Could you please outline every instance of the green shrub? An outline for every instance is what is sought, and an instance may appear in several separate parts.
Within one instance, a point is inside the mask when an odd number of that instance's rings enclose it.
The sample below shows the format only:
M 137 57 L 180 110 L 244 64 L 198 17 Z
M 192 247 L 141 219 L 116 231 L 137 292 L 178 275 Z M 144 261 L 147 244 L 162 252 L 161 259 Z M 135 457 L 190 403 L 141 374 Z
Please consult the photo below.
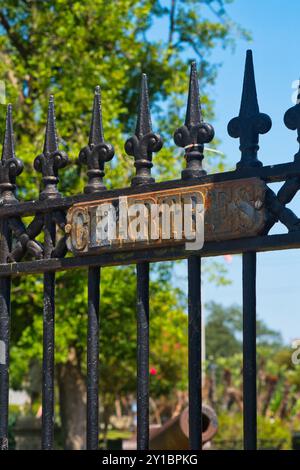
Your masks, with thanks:
M 274 418 L 258 416 L 258 422 L 257 426 L 258 434 L 258 448 L 263 449 L 291 449 L 291 436 L 290 423 L 283 421 L 278 418 Z M 214 447 L 218 449 L 242 449 L 243 445 L 243 418 L 241 413 L 228 413 L 222 412 L 218 414 L 218 431 L 216 436 L 213 441 Z

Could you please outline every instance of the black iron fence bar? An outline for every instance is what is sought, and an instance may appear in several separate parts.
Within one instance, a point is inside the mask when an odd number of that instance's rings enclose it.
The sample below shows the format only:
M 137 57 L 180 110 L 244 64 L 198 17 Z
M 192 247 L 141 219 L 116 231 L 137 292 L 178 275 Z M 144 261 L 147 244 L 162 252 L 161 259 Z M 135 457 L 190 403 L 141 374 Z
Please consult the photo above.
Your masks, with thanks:
M 286 163 L 255 168 L 242 169 L 220 173 L 205 175 L 193 180 L 171 180 L 152 184 L 141 187 L 129 187 L 118 189 L 108 190 L 99 194 L 78 194 L 78 195 L 47 200 L 20 201 L 17 205 L 11 206 L 0 205 L 0 218 L 19 216 L 26 216 L 58 210 L 66 210 L 76 203 L 83 202 L 87 202 L 114 197 L 127 196 L 127 195 L 151 192 L 157 190 L 162 190 L 173 189 L 201 184 L 223 182 L 231 180 L 244 179 L 251 177 L 256 177 L 261 179 L 268 183 L 284 181 L 289 178 L 294 177 L 300 177 L 300 161 L 293 163 Z
M 137 277 L 137 450 L 147 450 L 149 447 L 149 262 L 137 263 L 136 273 Z M 126 153 L 134 158 L 135 163 L 136 173 L 132 180 L 132 187 L 144 189 L 147 184 L 151 188 L 156 180 L 151 176 L 152 160 L 152 153 L 160 150 L 162 146 L 162 138 L 157 134 L 153 133 L 151 120 L 148 90 L 147 76 L 143 73 L 141 83 L 135 134 L 126 140 L 125 147 Z
M 149 263 L 138 263 L 136 268 L 137 272 L 137 450 L 147 450 L 149 447 Z
M 9 403 L 9 353 L 10 331 L 10 321 L 11 309 L 10 305 L 11 285 L 11 278 L 5 276 L 0 282 L 0 449 L 4 450 L 8 449 L 8 425 Z M 21 173 L 23 166 L 20 160 L 15 157 L 13 128 L 12 117 L 12 106 L 9 104 L 7 108 L 6 122 L 5 131 L 0 164 L 0 190 L 3 204 L 13 205 L 18 203 L 14 193 L 16 176 Z M 0 258 L 1 262 L 5 263 L 11 249 L 12 239 L 11 227 L 7 220 L 3 219 L 0 222 Z
M 99 321 L 100 283 L 100 267 L 90 267 L 88 270 L 88 325 L 87 348 L 87 449 L 92 450 L 98 449 L 99 435 Z
M 55 305 L 55 271 L 44 273 L 44 292 L 43 321 L 43 371 L 42 394 L 42 449 L 47 450 L 52 450 L 54 443 L 54 351 Z M 51 253 L 55 244 L 56 230 L 52 218 L 52 213 L 44 214 L 44 260 L 51 258 Z
M 257 415 L 256 380 L 256 251 L 249 251 L 243 254 L 243 371 L 243 406 L 244 450 L 255 450 L 257 441 Z M 258 103 L 255 80 L 252 53 L 251 51 L 247 51 L 245 66 L 241 104 L 239 115 L 231 120 L 228 125 L 228 131 L 229 135 L 240 140 L 241 160 L 237 163 L 237 168 L 248 171 L 251 167 L 256 172 L 263 165 L 258 159 L 257 155 L 259 148 L 259 134 L 264 134 L 270 130 L 272 123 L 270 117 L 266 114 L 260 112 Z M 281 207 L 278 216 L 282 209 Z
M 92 450 L 98 449 L 99 437 L 99 326 L 100 292 L 100 267 L 97 266 L 88 268 L 88 323 L 87 346 L 87 449 Z M 79 155 L 79 162 L 87 166 L 87 170 L 88 182 L 84 189 L 85 194 L 100 194 L 106 191 L 103 181 L 104 173 L 104 164 L 113 157 L 114 153 L 113 147 L 105 142 L 102 123 L 101 94 L 100 88 L 98 85 L 95 90 L 92 115 L 88 145 L 82 149 Z
M 199 251 L 187 251 L 184 246 L 180 245 L 181 246 L 156 249 L 144 251 L 142 250 L 136 250 L 135 252 L 107 253 L 84 256 L 61 258 L 54 258 L 47 260 L 42 260 L 18 262 L 4 264 L 0 264 L 0 277 L 14 276 L 42 273 L 52 271 L 62 271 L 72 269 L 84 268 L 88 266 L 102 266 L 100 267 L 135 264 L 146 261 L 153 262 L 185 259 L 192 254 L 199 255 Z M 206 257 L 221 256 L 227 254 L 238 254 L 250 251 L 262 252 L 292 249 L 300 248 L 300 232 L 290 232 L 292 233 L 256 237 L 225 241 L 213 242 L 206 242 L 201 251 L 201 257 Z
M 47 450 L 53 449 L 54 439 L 54 361 L 55 338 L 54 336 L 55 320 L 55 271 L 44 273 L 44 294 L 43 317 L 43 370 L 42 399 L 42 449 Z M 43 152 L 34 159 L 34 168 L 42 174 L 42 181 L 40 195 L 40 200 L 48 200 L 62 198 L 56 186 L 59 182 L 58 175 L 58 170 L 66 165 L 68 160 L 66 154 L 58 150 L 58 141 L 55 122 L 54 97 L 50 95 Z M 45 262 L 50 259 L 56 242 L 56 224 L 51 211 L 44 215 L 44 258 Z
M 202 380 L 201 363 L 202 359 L 201 354 L 201 258 L 198 256 L 192 256 L 188 258 L 188 346 L 189 400 L 189 441 L 190 449 L 194 450 L 198 450 L 202 448 Z
M 192 253 L 187 259 L 188 269 L 188 380 L 189 402 L 189 447 L 193 450 L 198 450 L 202 449 L 202 386 L 201 323 L 201 258 Z M 209 124 L 204 122 L 201 108 L 199 86 L 196 65 L 194 61 L 191 66 L 186 114 L 184 125 L 177 129 L 174 134 L 174 140 L 177 145 L 185 149 L 186 168 L 181 173 L 183 180 L 187 180 L 189 183 L 194 180 L 199 181 L 206 173 L 202 166 L 202 162 L 204 158 L 204 144 L 210 142 L 214 136 L 214 128 Z
M 54 346 L 55 310 L 55 272 L 44 273 L 44 291 L 43 320 L 43 369 L 42 402 L 42 449 L 49 450 L 53 449 L 54 437 Z M 45 224 L 44 228 L 45 238 L 44 242 L 45 256 L 46 261 L 49 256 L 55 242 L 55 226 L 51 219 L 51 214 L 45 215 Z
M 243 413 L 244 445 L 244 450 L 255 450 L 257 442 L 257 401 L 256 378 L 256 252 L 243 253 Z
M 10 302 L 11 280 L 9 277 L 3 277 L 0 281 L 0 362 L 0 450 L 4 450 L 8 449 L 8 418 L 9 396 L 9 348 L 10 326 Z M 0 235 L 1 239 L 0 250 L 0 258 L 2 262 L 5 262 L 9 251 L 10 235 L 7 221 L 2 220 L 0 226 Z
M 54 326 L 55 304 L 54 298 L 55 292 L 55 274 L 53 272 L 44 274 L 44 286 L 43 335 L 43 375 L 42 398 L 42 448 L 50 451 L 53 447 L 54 437 Z

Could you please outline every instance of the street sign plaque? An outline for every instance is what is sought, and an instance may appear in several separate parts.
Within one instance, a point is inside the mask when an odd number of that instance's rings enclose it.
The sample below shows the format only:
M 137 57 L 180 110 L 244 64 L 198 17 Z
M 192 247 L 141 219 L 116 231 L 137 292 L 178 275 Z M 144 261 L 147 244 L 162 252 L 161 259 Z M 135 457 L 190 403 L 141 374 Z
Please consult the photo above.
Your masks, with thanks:
M 158 190 L 118 197 L 108 198 L 103 197 L 89 202 L 75 204 L 68 210 L 65 230 L 68 235 L 68 247 L 74 254 L 99 253 L 132 249 L 147 248 L 157 248 L 161 246 L 173 246 L 177 244 L 190 243 L 196 238 L 197 221 L 202 224 L 204 241 L 221 241 L 254 236 L 260 234 L 264 227 L 266 219 L 265 196 L 266 186 L 264 182 L 258 178 L 249 178 L 223 182 L 202 184 L 165 190 Z

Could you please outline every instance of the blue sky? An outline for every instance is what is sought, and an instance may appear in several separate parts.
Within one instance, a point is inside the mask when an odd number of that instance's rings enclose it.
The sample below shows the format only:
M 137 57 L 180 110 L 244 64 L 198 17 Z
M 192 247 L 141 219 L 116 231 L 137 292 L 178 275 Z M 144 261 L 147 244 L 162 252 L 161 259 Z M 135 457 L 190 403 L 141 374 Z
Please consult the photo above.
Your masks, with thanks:
M 238 114 L 246 49 L 253 49 L 255 72 L 260 110 L 270 115 L 273 125 L 270 132 L 260 138 L 260 146 L 259 159 L 265 164 L 271 164 L 291 161 L 297 150 L 296 132 L 289 131 L 283 124 L 283 115 L 292 104 L 292 83 L 300 77 L 299 26 L 300 2 L 296 0 L 285 2 L 281 0 L 236 0 L 227 7 L 227 12 L 232 19 L 250 31 L 253 40 L 249 43 L 238 39 L 234 52 L 220 48 L 214 51 L 211 58 L 216 63 L 222 62 L 215 85 L 209 89 L 211 96 L 215 101 L 216 118 L 214 124 L 217 136 L 221 141 L 218 149 L 226 154 L 228 163 L 234 165 L 239 159 L 238 141 L 229 137 L 226 130 L 228 121 Z M 281 332 L 285 341 L 290 343 L 293 338 L 300 338 L 299 303 L 300 279 L 300 249 L 286 251 L 258 254 L 257 297 L 257 310 L 259 317 L 265 320 L 269 326 Z M 230 286 L 220 287 L 204 282 L 203 295 L 205 303 L 212 300 L 228 305 L 235 303 L 241 304 L 242 295 L 241 284 L 241 256 L 234 256 L 231 264 L 228 264 L 228 275 L 232 282 Z M 186 288 L 186 282 L 183 278 L 184 271 L 181 267 L 178 272 L 181 287 Z M 300 215 L 299 206 L 299 196 L 290 206 Z M 276 191 L 281 184 L 272 186 Z M 283 226 L 276 231 L 284 231 Z
M 300 2 L 293 0 L 286 2 L 279 0 L 237 0 L 226 9 L 232 18 L 250 31 L 253 39 L 249 44 L 238 40 L 235 52 L 216 50 L 213 55 L 213 59 L 222 63 L 214 89 L 212 90 L 215 103 L 216 120 L 214 124 L 218 137 L 222 140 L 219 149 L 225 153 L 230 163 L 234 163 L 239 159 L 238 142 L 227 135 L 226 127 L 229 119 L 238 114 L 245 52 L 250 47 L 253 51 L 256 80 L 260 110 L 270 115 L 273 123 L 271 131 L 260 138 L 260 147 L 259 158 L 265 164 L 271 164 L 291 161 L 298 148 L 295 133 L 284 127 L 283 120 L 284 113 L 292 104 L 293 83 L 300 75 L 299 31 L 298 20 L 300 13 Z M 266 321 L 269 326 L 280 331 L 287 342 L 296 337 L 300 337 L 299 305 L 298 296 L 300 284 L 300 250 L 290 250 L 258 254 L 257 287 L 257 314 Z M 228 274 L 232 281 L 231 286 L 217 288 L 205 282 L 204 288 L 204 300 L 216 300 L 228 305 L 234 302 L 241 303 L 241 257 L 235 256 L 232 263 L 228 266 Z M 299 197 L 289 206 L 300 215 L 299 206 Z M 280 226 L 276 231 L 285 231 Z

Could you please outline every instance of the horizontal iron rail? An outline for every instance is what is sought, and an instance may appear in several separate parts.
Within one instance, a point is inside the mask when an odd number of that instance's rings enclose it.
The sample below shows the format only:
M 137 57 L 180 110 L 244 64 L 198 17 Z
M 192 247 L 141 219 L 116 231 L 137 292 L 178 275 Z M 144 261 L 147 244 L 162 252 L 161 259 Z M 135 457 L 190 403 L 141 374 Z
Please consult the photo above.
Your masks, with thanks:
M 186 250 L 183 245 L 174 247 L 146 250 L 139 250 L 124 252 L 105 253 L 96 255 L 89 255 L 74 257 L 60 258 L 52 258 L 52 259 L 0 264 L 0 277 L 42 273 L 52 271 L 61 271 L 92 266 L 111 266 L 131 264 L 146 261 L 150 262 L 165 261 L 170 261 L 178 259 L 184 259 L 194 254 L 199 255 L 202 257 L 218 256 L 226 254 L 237 254 L 252 251 L 261 252 L 300 248 L 300 231 L 284 234 L 280 234 L 254 237 L 234 240 L 210 242 L 206 243 L 201 251 L 196 251 Z
M 284 181 L 290 177 L 300 176 L 300 162 L 287 163 L 267 166 L 242 169 L 207 175 L 191 180 L 173 180 L 150 184 L 139 187 L 131 187 L 112 190 L 106 190 L 99 194 L 79 194 L 74 196 L 44 200 L 21 201 L 16 204 L 0 206 L 0 217 L 25 216 L 57 210 L 66 210 L 76 203 L 86 202 L 135 194 L 151 192 L 157 190 L 164 190 L 209 183 L 225 182 L 231 180 L 243 179 L 251 177 L 256 177 L 270 183 Z

